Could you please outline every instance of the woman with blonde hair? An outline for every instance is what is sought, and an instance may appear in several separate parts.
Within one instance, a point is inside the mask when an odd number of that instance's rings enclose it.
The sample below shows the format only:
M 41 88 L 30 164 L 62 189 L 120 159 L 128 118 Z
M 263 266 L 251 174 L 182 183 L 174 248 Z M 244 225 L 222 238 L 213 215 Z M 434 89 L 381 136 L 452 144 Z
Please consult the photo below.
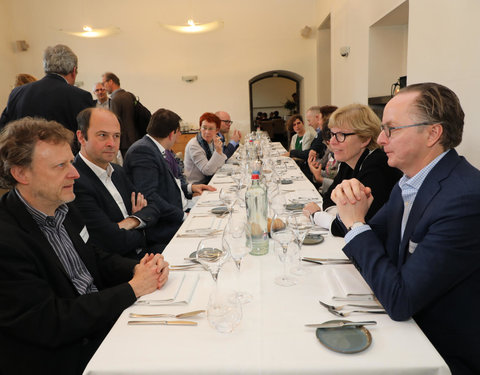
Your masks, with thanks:
M 329 146 L 337 161 L 341 162 L 337 174 L 323 200 L 323 210 L 335 205 L 330 196 L 334 188 L 343 180 L 355 178 L 372 189 L 372 193 L 375 198 L 366 216 L 367 221 L 380 209 L 387 200 L 393 187 L 401 176 L 401 172 L 394 168 L 389 167 L 387 163 L 387 157 L 376 141 L 381 131 L 380 119 L 369 107 L 361 104 L 352 104 L 338 109 L 331 115 L 328 126 L 329 133 L 325 137 L 329 140 Z M 327 228 L 331 228 L 332 234 L 344 236 L 346 228 L 329 212 L 321 211 L 320 207 L 314 203 L 310 203 L 303 208 L 306 215 L 312 215 L 317 224 Z

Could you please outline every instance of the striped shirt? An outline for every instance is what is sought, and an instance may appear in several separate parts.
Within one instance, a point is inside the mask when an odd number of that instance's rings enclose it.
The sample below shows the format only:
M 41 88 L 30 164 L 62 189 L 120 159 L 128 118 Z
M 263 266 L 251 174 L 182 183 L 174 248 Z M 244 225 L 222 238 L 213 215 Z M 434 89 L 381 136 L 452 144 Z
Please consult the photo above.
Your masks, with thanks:
M 55 212 L 55 216 L 48 216 L 30 205 L 25 201 L 16 188 L 15 191 L 19 198 L 24 204 L 27 210 L 31 215 L 54 250 L 69 277 L 79 294 L 82 295 L 99 291 L 93 282 L 93 278 L 77 252 L 63 224 L 68 212 L 68 206 L 65 204 L 60 205 Z

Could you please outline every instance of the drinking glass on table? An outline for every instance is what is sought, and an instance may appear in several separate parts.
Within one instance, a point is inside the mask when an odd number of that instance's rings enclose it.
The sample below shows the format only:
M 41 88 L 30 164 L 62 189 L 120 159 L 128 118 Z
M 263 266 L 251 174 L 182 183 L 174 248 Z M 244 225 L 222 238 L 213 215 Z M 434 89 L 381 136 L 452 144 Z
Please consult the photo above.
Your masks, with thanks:
M 243 171 L 241 167 L 238 167 L 234 168 L 231 174 L 232 179 L 234 180 L 237 190 L 240 190 L 242 186 L 244 177 L 244 169 Z
M 226 189 L 225 187 L 220 190 L 219 197 L 222 202 L 226 205 L 229 213 L 232 213 L 232 209 L 235 202 L 237 198 L 237 192 L 227 187 Z
M 205 269 L 209 271 L 216 285 L 217 284 L 218 274 L 222 266 L 226 260 L 228 256 L 228 252 L 223 248 L 222 243 L 222 239 L 219 237 L 213 237 L 211 238 L 206 238 L 200 241 L 197 247 L 196 255 L 196 259 Z
M 234 261 L 238 271 L 237 274 L 237 282 L 239 285 L 241 269 L 241 263 L 243 258 L 251 250 L 250 243 L 251 239 L 249 231 L 249 227 L 247 224 L 247 219 L 245 214 L 236 213 L 231 215 L 223 233 L 223 242 L 222 244 L 227 250 Z M 237 291 L 236 296 L 242 304 L 250 302 L 253 296 L 249 293 L 244 291 Z
M 298 264 L 291 269 L 291 272 L 296 275 L 304 275 L 307 273 L 307 269 L 302 266 L 301 259 L 302 259 L 301 254 L 302 246 L 306 236 L 313 227 L 313 225 L 309 219 L 301 212 L 293 212 L 288 216 L 287 220 L 287 224 L 292 230 L 295 235 L 295 241 L 298 247 Z
M 274 215 L 270 225 L 270 232 L 272 239 L 280 244 L 281 248 L 277 250 L 277 255 L 283 264 L 283 274 L 275 279 L 275 283 L 282 286 L 292 286 L 297 283 L 297 279 L 287 274 L 287 258 L 293 250 L 292 244 L 295 245 L 295 235 L 292 229 L 288 225 L 288 213 L 284 212 L 276 212 Z
M 240 324 L 242 317 L 242 307 L 238 298 L 232 292 L 215 289 L 210 296 L 207 308 L 207 317 L 209 324 L 219 332 L 222 333 L 230 333 Z

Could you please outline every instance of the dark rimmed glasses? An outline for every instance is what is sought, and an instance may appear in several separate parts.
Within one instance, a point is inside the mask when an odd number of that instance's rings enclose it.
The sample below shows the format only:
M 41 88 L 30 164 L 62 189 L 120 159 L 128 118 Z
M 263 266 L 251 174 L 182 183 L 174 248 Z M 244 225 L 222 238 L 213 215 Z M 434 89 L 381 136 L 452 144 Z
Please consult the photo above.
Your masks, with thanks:
M 420 123 L 408 125 L 398 126 L 390 126 L 383 124 L 381 126 L 381 130 L 384 131 L 385 135 L 389 138 L 391 137 L 392 131 L 392 130 L 406 128 L 422 126 L 432 125 L 435 123 L 427 122 L 422 122 Z
M 325 134 L 325 139 L 326 141 L 330 141 L 332 137 L 336 137 L 334 138 L 338 141 L 336 142 L 342 143 L 344 142 L 347 136 L 357 134 L 353 132 L 350 133 L 338 132 L 327 131 Z
M 220 120 L 223 122 L 229 125 L 231 125 L 233 122 L 234 121 L 228 120 Z

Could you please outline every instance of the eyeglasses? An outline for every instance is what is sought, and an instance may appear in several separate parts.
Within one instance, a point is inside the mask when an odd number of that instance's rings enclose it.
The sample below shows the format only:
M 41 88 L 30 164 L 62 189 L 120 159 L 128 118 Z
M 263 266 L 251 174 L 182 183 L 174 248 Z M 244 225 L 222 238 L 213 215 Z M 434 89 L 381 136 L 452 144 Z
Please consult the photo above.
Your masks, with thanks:
M 230 120 L 220 120 L 223 122 L 230 125 L 234 122 Z
M 419 123 L 410 125 L 397 126 L 393 127 L 383 124 L 381 126 L 381 130 L 385 132 L 385 135 L 389 138 L 391 137 L 392 131 L 392 130 L 404 128 L 414 127 L 430 125 L 434 125 L 432 123 L 428 122 L 421 122 L 423 123 Z
M 336 133 L 329 131 L 327 131 L 325 135 L 327 141 L 330 140 L 333 136 L 338 141 L 336 142 L 342 143 L 345 141 L 347 136 L 357 134 L 353 132 L 351 133 L 336 132 Z
M 201 126 L 201 130 L 206 131 L 216 131 L 216 128 L 211 127 Z
M 95 93 L 98 92 L 105 91 L 105 88 L 99 88 L 94 91 Z

